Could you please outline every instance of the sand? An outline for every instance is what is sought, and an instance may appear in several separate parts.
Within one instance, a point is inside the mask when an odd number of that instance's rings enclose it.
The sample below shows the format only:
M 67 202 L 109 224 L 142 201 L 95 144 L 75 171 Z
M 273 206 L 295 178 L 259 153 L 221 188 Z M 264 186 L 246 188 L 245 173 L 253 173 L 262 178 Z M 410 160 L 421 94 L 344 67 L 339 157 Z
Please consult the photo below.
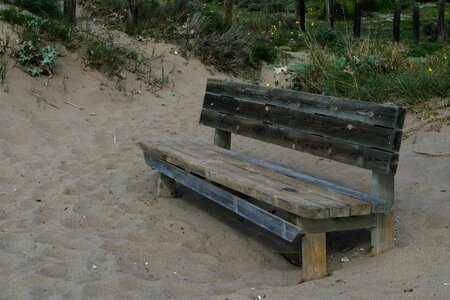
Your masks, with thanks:
M 149 51 L 154 47 L 163 55 L 167 70 L 176 67 L 170 77 L 175 89 L 166 88 L 156 93 L 147 90 L 145 84 L 129 74 L 124 82 L 125 92 L 116 89 L 116 83 L 94 70 L 85 71 L 79 54 L 59 48 L 64 57 L 59 57 L 53 78 L 32 78 L 11 62 L 4 87 L 0 88 L 0 299 L 261 299 L 435 299 L 448 299 L 450 292 L 450 157 L 420 155 L 413 151 L 450 152 L 450 127 L 443 125 L 439 133 L 428 125 L 403 141 L 396 181 L 396 248 L 373 258 L 369 253 L 370 233 L 363 231 L 328 235 L 328 251 L 329 277 L 301 284 L 301 267 L 292 264 L 279 252 L 300 252 L 299 244 L 288 244 L 217 206 L 194 192 L 181 188 L 177 199 L 155 198 L 156 172 L 146 166 L 136 141 L 178 139 L 211 143 L 213 130 L 197 124 L 207 77 L 230 78 L 205 67 L 195 59 L 187 60 L 170 52 L 171 45 L 133 42 L 136 46 Z M 240 137 L 233 139 L 232 149 L 360 189 L 367 190 L 370 176 L 368 172 Z M 262 82 L 273 82 L 273 73 L 268 72 Z M 408 115 L 408 126 L 416 126 L 418 122 Z M 143 92 L 131 97 L 132 89 Z M 340 262 L 346 256 L 349 262 Z

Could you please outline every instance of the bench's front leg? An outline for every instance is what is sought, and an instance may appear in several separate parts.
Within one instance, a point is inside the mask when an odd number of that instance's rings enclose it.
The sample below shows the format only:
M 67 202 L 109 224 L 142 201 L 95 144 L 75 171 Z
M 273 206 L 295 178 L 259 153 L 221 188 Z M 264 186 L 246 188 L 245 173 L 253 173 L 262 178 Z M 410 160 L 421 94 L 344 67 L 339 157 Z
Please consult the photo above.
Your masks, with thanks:
M 159 197 L 174 198 L 175 196 L 175 181 L 171 178 L 167 176 L 160 172 L 158 174 L 157 192 L 157 196 Z
M 303 281 L 307 281 L 311 280 L 318 279 L 325 277 L 327 273 L 326 268 L 326 233 L 315 233 L 313 234 L 305 234 L 302 238 L 302 255 L 303 277 Z
M 375 255 L 381 253 L 394 247 L 394 214 L 393 210 L 386 213 L 381 213 L 376 215 L 376 226 L 371 229 L 371 237 L 372 251 L 372 255 Z

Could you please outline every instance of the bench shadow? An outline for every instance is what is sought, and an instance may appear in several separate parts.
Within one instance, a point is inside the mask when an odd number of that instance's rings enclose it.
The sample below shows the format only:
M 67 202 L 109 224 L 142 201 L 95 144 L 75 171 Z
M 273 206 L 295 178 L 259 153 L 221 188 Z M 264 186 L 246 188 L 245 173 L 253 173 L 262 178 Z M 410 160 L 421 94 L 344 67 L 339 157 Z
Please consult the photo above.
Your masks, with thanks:
M 301 266 L 301 236 L 291 243 L 249 221 L 203 196 L 181 185 L 177 187 L 177 196 L 178 200 L 185 201 L 194 208 L 199 210 L 211 216 L 230 227 L 230 229 L 256 242 L 265 248 L 279 256 L 281 259 L 285 259 L 295 266 Z M 347 231 L 333 232 L 327 233 L 327 264 L 330 272 L 342 268 L 342 263 L 348 258 L 362 257 L 370 255 L 370 230 L 364 229 Z M 261 208 L 287 220 L 287 212 L 260 201 L 251 199 L 239 193 L 238 196 Z

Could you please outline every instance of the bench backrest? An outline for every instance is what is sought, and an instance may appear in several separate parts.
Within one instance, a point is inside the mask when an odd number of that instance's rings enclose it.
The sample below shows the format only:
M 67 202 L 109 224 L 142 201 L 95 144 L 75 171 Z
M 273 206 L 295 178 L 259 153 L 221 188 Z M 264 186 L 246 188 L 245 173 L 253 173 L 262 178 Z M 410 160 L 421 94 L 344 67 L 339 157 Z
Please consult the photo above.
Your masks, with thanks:
M 245 136 L 363 168 L 382 174 L 394 175 L 397 169 L 399 151 L 405 114 L 405 110 L 400 107 L 312 94 L 290 90 L 264 87 L 215 79 L 208 79 L 203 106 L 199 123 L 215 128 L 221 132 L 228 132 Z

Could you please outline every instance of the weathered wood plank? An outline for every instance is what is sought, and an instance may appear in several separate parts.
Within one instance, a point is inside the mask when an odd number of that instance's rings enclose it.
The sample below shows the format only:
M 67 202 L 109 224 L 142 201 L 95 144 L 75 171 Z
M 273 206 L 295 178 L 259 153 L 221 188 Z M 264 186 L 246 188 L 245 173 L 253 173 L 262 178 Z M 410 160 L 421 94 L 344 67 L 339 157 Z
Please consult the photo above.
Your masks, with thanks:
M 246 171 L 248 173 L 257 175 L 258 177 L 262 176 L 273 182 L 275 181 L 280 184 L 287 185 L 290 189 L 306 192 L 333 200 L 332 206 L 342 207 L 345 211 L 346 215 L 349 208 L 349 215 L 363 215 L 371 213 L 371 205 L 367 203 L 342 194 L 335 191 L 326 189 L 294 178 L 283 175 L 267 168 L 250 163 L 232 156 L 221 153 L 223 151 L 216 151 L 218 147 L 200 145 L 193 143 L 176 143 L 176 146 L 185 149 L 189 149 L 189 153 L 193 155 L 198 155 L 198 157 L 208 157 L 208 160 L 213 159 L 220 161 Z M 342 217 L 343 211 L 338 213 Z M 224 152 L 234 152 L 225 150 Z
M 320 196 L 297 190 L 291 190 L 288 185 L 281 184 L 260 176 L 253 174 L 246 174 L 238 168 L 223 164 L 219 161 L 211 159 L 207 157 L 199 158 L 195 155 L 183 153 L 178 149 L 172 148 L 166 145 L 153 143 L 149 144 L 140 144 L 146 154 L 184 169 L 190 172 L 203 177 L 258 200 L 263 201 L 298 215 L 311 218 L 328 218 L 331 210 L 333 216 L 348 216 L 349 210 L 345 206 Z
M 155 159 L 148 155 L 145 155 L 145 162 L 151 167 L 156 169 L 167 176 L 204 196 L 222 206 L 232 211 L 246 219 L 271 232 L 290 242 L 294 241 L 301 231 L 298 227 L 256 206 L 251 204 L 240 198 L 204 180 L 165 162 Z
M 230 149 L 231 145 L 231 133 L 229 132 L 218 129 L 215 130 L 214 140 L 214 144 L 222 148 L 226 149 Z
M 374 228 L 377 223 L 377 219 L 376 215 L 372 214 L 371 215 L 355 216 L 343 218 L 317 219 L 309 219 L 296 216 L 292 215 L 290 219 L 293 224 L 295 224 L 302 229 L 302 233 L 313 233 L 330 232 L 352 230 L 367 228 Z
M 386 213 L 375 214 L 376 221 L 376 225 L 372 228 L 371 232 L 371 236 L 372 254 L 374 255 L 379 254 L 394 247 L 394 214 L 393 210 Z
M 378 205 L 383 200 L 375 196 L 371 196 L 365 193 L 346 187 L 315 177 L 306 174 L 287 168 L 283 167 L 237 152 L 220 149 L 210 145 L 206 145 L 209 149 L 213 150 L 228 156 L 234 157 L 252 164 L 266 168 L 271 170 L 274 172 L 303 181 L 310 184 L 314 185 L 343 194 L 356 199 L 369 203 L 373 205 Z
M 255 120 L 300 131 L 306 134 L 319 135 L 327 138 L 331 140 L 339 140 L 345 143 L 354 144 L 388 151 L 397 152 L 400 147 L 402 131 L 395 129 L 377 126 L 358 121 L 351 121 L 334 116 L 333 117 L 304 112 L 280 106 L 271 105 L 257 99 L 248 100 L 214 94 L 206 93 L 203 105 L 204 109 L 212 110 L 229 115 Z
M 398 154 L 370 148 L 361 146 L 354 145 L 318 136 L 308 134 L 288 128 L 264 123 L 249 119 L 237 117 L 219 113 L 211 110 L 203 109 L 201 114 L 200 123 L 212 127 L 238 134 L 304 152 L 367 169 L 386 174 L 395 174 L 398 162 Z
M 157 193 L 158 197 L 174 198 L 176 195 L 175 185 L 175 181 L 169 177 L 162 173 L 158 173 Z
M 393 207 L 395 195 L 394 194 L 394 175 L 389 175 L 381 174 L 373 171 L 371 181 L 371 197 L 381 199 L 381 201 L 378 201 L 376 205 L 374 205 L 373 212 L 380 213 L 389 211 Z
M 274 88 L 267 88 L 249 84 L 232 82 L 209 78 L 207 84 L 206 92 L 209 93 L 221 94 L 225 96 L 252 99 L 256 99 L 263 101 L 269 105 L 282 106 L 292 109 L 309 113 L 327 116 L 333 116 L 380 126 L 392 128 L 402 128 L 404 123 L 405 111 L 403 108 L 392 105 L 383 105 L 374 103 L 313 94 L 297 91 Z
M 392 209 L 395 197 L 394 186 L 394 176 L 390 175 L 380 174 L 373 171 L 371 182 L 371 194 L 372 196 L 381 198 L 383 201 L 378 204 L 373 210 L 380 213 L 376 214 L 376 226 L 371 230 L 372 248 L 372 254 L 378 254 L 394 247 L 394 214 Z
M 325 277 L 327 273 L 326 268 L 326 233 L 316 233 L 314 234 L 307 234 L 302 237 L 302 261 L 303 281 L 307 281 L 311 280 L 318 279 Z

